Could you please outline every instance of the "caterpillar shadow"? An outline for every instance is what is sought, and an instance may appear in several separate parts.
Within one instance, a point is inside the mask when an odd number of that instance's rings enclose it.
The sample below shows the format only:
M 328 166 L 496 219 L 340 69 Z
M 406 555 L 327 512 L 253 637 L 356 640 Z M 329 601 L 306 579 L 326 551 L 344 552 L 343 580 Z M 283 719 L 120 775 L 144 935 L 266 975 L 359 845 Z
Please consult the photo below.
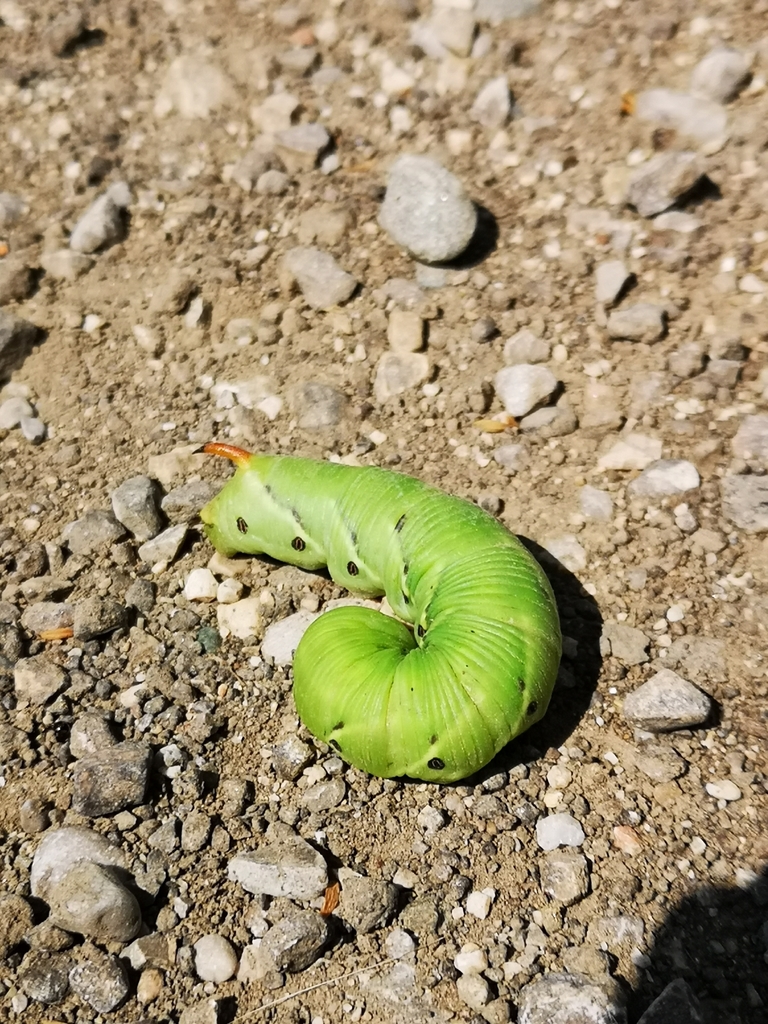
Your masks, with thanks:
M 552 747 L 557 748 L 565 743 L 591 704 L 601 669 L 600 639 L 603 620 L 596 601 L 584 588 L 576 576 L 536 542 L 521 536 L 520 540 L 541 566 L 551 584 L 557 604 L 564 641 L 564 651 L 557 680 L 548 711 L 542 720 L 507 745 L 493 760 L 470 779 L 461 781 L 463 785 L 478 784 L 489 777 L 536 758 Z
M 705 886 L 692 893 L 671 909 L 656 935 L 642 979 L 628 999 L 628 1018 L 631 1024 L 651 1024 L 673 1020 L 681 1024 L 763 1024 L 768 1018 L 768 974 L 765 959 L 768 942 L 768 868 L 768 864 L 748 887 L 722 886 Z

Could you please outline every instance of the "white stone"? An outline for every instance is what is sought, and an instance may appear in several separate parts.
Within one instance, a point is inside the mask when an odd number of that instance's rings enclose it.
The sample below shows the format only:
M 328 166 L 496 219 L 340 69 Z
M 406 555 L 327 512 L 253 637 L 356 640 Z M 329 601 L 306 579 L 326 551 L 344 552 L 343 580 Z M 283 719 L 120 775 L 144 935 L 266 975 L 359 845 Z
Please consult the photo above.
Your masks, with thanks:
M 602 521 L 609 521 L 613 514 L 613 500 L 608 492 L 589 485 L 585 485 L 579 489 L 579 504 L 582 514 L 590 518 Z
M 251 639 L 257 637 L 261 631 L 262 625 L 262 606 L 258 598 L 249 597 L 231 604 L 218 604 L 217 609 L 217 623 L 220 634 L 225 638 L 232 635 L 240 639 Z
M 217 596 L 218 585 L 215 577 L 209 568 L 196 568 L 189 573 L 184 586 L 184 596 L 190 601 L 214 601 Z
M 712 143 L 725 137 L 727 130 L 727 113 L 721 105 L 710 100 L 685 92 L 664 88 L 657 88 L 641 92 L 636 96 L 635 111 L 638 120 L 652 122 L 664 127 L 673 128 L 682 135 L 687 136 L 702 144 Z
M 506 412 L 517 418 L 525 416 L 553 394 L 557 387 L 557 378 L 547 367 L 536 364 L 518 364 L 518 365 L 506 367 L 497 372 L 494 380 L 496 392 L 503 404 Z
M 302 637 L 313 621 L 318 617 L 317 613 L 301 610 L 277 622 L 270 624 L 265 633 L 261 648 L 262 655 L 268 662 L 280 666 L 292 665 L 295 652 Z
M 228 78 L 219 68 L 193 55 L 183 55 L 176 58 L 168 68 L 154 107 L 155 116 L 163 117 L 175 110 L 185 119 L 207 119 L 218 108 L 230 102 L 234 97 L 234 91 Z
M 506 123 L 511 112 L 511 97 L 506 75 L 501 75 L 488 81 L 479 92 L 470 110 L 470 117 L 475 121 L 488 128 L 500 128 Z
M 596 272 L 596 282 L 595 286 L 596 300 L 600 303 L 613 304 L 618 298 L 631 276 L 622 260 L 611 260 L 598 265 Z
M 735 801 L 741 799 L 742 795 L 741 790 L 730 780 L 720 780 L 707 783 L 705 787 L 707 794 L 718 800 L 731 801 Z
M 748 80 L 751 60 L 747 54 L 729 47 L 717 46 L 704 56 L 693 69 L 690 80 L 690 91 L 695 95 L 723 104 L 735 98 Z
M 416 944 L 413 938 L 408 932 L 403 929 L 394 929 L 387 937 L 384 944 L 387 956 L 396 959 L 400 959 L 412 953 L 416 949 Z
M 577 847 L 581 846 L 585 838 L 585 834 L 580 823 L 568 813 L 559 813 L 538 820 L 536 826 L 536 839 L 540 848 L 547 851 L 556 849 L 560 846 Z
M 544 547 L 568 570 L 575 573 L 583 571 L 587 564 L 587 556 L 586 551 L 574 534 L 563 534 L 556 537 L 548 538 L 544 543 Z
M 238 966 L 238 959 L 232 946 L 226 938 L 217 934 L 208 934 L 201 937 L 194 945 L 195 957 L 195 968 L 197 975 L 201 980 L 220 984 L 230 979 L 236 973 Z
M 441 810 L 430 805 L 426 805 L 419 812 L 417 816 L 417 823 L 427 837 L 432 836 L 445 826 L 446 822 L 445 814 Z
M 463 946 L 461 950 L 454 959 L 454 965 L 461 974 L 479 974 L 488 968 L 488 961 L 486 953 L 481 947 L 474 943 L 468 943 Z
M 242 582 L 234 578 L 230 577 L 218 584 L 216 591 L 216 599 L 219 604 L 233 604 L 240 600 L 243 594 L 244 586 Z
M 475 890 L 468 895 L 466 902 L 466 912 L 479 919 L 483 920 L 488 917 L 494 896 L 493 890 Z
M 622 440 L 618 441 L 598 459 L 597 466 L 598 470 L 641 470 L 660 458 L 662 450 L 662 443 L 659 439 L 636 433 L 628 433 Z

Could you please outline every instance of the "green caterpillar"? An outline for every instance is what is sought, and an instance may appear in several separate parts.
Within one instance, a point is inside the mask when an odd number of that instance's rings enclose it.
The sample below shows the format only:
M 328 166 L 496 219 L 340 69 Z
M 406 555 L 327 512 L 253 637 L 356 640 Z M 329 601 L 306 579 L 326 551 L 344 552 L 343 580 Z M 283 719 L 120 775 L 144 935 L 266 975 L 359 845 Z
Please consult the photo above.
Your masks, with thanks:
M 307 630 L 296 650 L 293 668 L 295 705 L 305 726 L 356 767 L 381 777 L 407 776 L 433 782 L 448 782 L 467 777 L 487 764 L 503 746 L 546 714 L 562 651 L 559 619 L 551 587 L 536 561 L 511 533 L 479 507 L 441 492 L 409 476 L 370 467 L 356 468 L 303 458 L 254 455 L 228 444 L 210 443 L 202 451 L 228 457 L 238 466 L 233 477 L 200 513 L 209 539 L 222 554 L 261 553 L 312 571 L 326 566 L 335 583 L 367 596 L 385 595 L 399 620 L 365 607 L 344 607 L 322 614 Z

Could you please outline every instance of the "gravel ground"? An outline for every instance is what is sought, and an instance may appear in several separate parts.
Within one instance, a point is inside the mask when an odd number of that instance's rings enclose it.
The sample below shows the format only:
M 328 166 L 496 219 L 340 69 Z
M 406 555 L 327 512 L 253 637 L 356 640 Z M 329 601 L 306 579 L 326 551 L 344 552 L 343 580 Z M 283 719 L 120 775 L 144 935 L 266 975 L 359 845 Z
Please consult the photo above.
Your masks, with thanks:
M 113 0 L 69 5 L 0 0 L 0 99 L 4 161 L 0 190 L 0 620 L 0 1016 L 27 1022 L 449 1022 L 543 1024 L 760 1024 L 768 1013 L 768 814 L 766 625 L 768 621 L 768 4 L 638 0 L 333 0 L 327 7 L 312 0 Z M 224 480 L 226 468 L 194 451 L 213 438 L 260 450 L 398 469 L 478 502 L 529 541 L 554 583 L 563 626 L 564 657 L 549 714 L 476 777 L 451 787 L 375 779 L 349 767 L 299 725 L 291 695 L 291 650 L 313 615 L 346 594 L 326 577 L 257 559 L 223 559 L 203 540 L 197 513 Z

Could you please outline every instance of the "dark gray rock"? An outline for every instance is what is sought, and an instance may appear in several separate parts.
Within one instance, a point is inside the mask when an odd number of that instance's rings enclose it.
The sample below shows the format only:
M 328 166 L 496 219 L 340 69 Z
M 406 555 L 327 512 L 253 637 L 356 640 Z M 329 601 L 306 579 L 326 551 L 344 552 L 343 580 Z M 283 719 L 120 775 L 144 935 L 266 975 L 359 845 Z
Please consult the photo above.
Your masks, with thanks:
M 42 331 L 34 324 L 13 314 L 0 309 L 0 381 L 6 379 L 16 369 L 21 365 L 33 346 L 42 339 Z
M 149 749 L 141 744 L 123 742 L 83 757 L 73 766 L 73 810 L 88 817 L 101 817 L 144 803 L 151 755 Z
M 72 989 L 81 999 L 99 1013 L 109 1013 L 118 1007 L 127 997 L 130 990 L 127 976 L 124 968 L 117 957 L 107 954 L 93 946 L 89 946 L 82 952 L 86 959 L 74 966 L 69 973 L 69 982 Z
M 99 510 L 91 510 L 79 519 L 67 525 L 62 532 L 62 541 L 74 555 L 91 557 L 107 553 L 110 547 L 125 536 L 126 531 L 110 512 Z
M 221 487 L 209 481 L 208 480 L 191 481 L 171 490 L 162 500 L 161 507 L 166 516 L 173 522 L 185 522 L 197 515 L 202 507 L 215 497 Z
M 647 1009 L 638 1022 L 638 1024 L 702 1024 L 704 1019 L 702 1015 L 699 1002 L 694 993 L 683 979 L 679 978 L 669 984 Z
M 57 1003 L 65 997 L 69 984 L 68 975 L 72 960 L 67 954 L 30 951 L 24 958 L 18 972 L 19 986 L 26 995 L 37 1002 L 50 1005 Z
M 262 940 L 261 951 L 271 962 L 274 970 L 281 972 L 287 971 L 293 973 L 304 970 L 313 964 L 322 953 L 329 939 L 330 932 L 328 922 L 314 910 L 292 910 L 268 931 Z
M 155 481 L 146 476 L 136 476 L 127 480 L 112 492 L 111 497 L 112 509 L 117 520 L 140 542 L 146 541 L 157 535 L 163 527 L 163 520 L 158 507 L 158 490 Z
M 115 630 L 125 625 L 127 621 L 127 614 L 125 606 L 112 598 L 94 595 L 77 602 L 75 609 L 73 629 L 74 637 L 78 640 L 86 641 Z
M 346 871 L 341 878 L 342 886 L 339 914 L 358 932 L 364 933 L 372 932 L 390 923 L 396 912 L 398 903 L 398 891 L 396 886 L 382 879 L 365 877 Z

